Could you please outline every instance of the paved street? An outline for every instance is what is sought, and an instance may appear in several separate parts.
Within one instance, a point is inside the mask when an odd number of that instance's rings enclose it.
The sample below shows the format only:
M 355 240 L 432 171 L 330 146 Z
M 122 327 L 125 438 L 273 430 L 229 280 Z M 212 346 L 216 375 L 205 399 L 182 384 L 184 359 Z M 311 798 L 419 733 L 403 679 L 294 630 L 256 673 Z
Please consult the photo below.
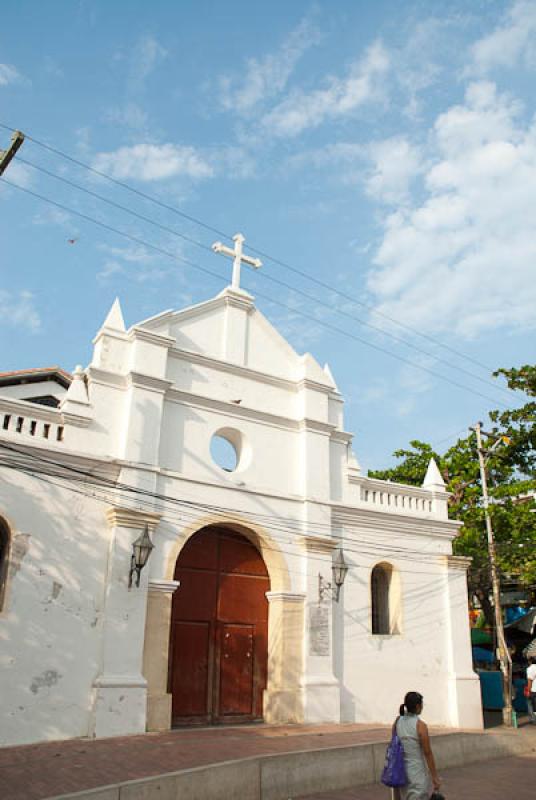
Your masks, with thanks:
M 0 749 L 0 800 L 37 800 L 66 793 L 224 761 L 252 756 L 344 746 L 372 742 L 385 741 L 388 737 L 389 726 L 349 724 L 345 725 L 326 724 L 283 726 L 257 725 L 200 729 L 192 728 L 160 733 L 97 740 L 79 739 Z
M 536 796 L 536 753 L 519 757 L 477 763 L 469 766 L 452 768 L 441 772 L 443 780 L 442 792 L 447 800 L 533 800 Z M 357 787 L 351 790 L 322 793 L 299 798 L 299 800 L 390 800 L 390 791 L 382 786 L 375 785 L 366 787 Z
M 229 760 L 251 756 L 314 750 L 386 741 L 390 730 L 389 726 L 345 724 L 275 726 L 265 725 L 181 729 L 168 732 L 107 739 L 78 739 L 14 747 L 0 748 L 0 800 L 41 800 L 62 794 Z M 523 736 L 535 734 L 532 757 L 479 763 L 471 767 L 446 770 L 443 774 L 446 800 L 527 800 L 536 796 L 536 732 L 524 725 Z M 308 800 L 360 800 L 390 800 L 389 792 L 380 785 L 309 796 Z M 446 729 L 432 729 L 432 733 L 447 733 Z

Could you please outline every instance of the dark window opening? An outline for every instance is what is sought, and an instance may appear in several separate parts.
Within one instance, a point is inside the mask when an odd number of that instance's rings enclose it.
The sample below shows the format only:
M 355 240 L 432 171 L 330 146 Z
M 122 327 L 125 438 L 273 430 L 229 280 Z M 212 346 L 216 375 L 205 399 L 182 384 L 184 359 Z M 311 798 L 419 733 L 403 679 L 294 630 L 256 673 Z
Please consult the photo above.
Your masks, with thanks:
M 0 611 L 4 608 L 4 603 L 7 580 L 8 565 L 9 545 L 9 530 L 5 522 L 0 517 Z
M 29 402 L 55 408 L 59 406 L 60 402 L 56 396 L 50 395 L 46 395 L 42 396 L 39 396 L 22 398 L 27 402 Z

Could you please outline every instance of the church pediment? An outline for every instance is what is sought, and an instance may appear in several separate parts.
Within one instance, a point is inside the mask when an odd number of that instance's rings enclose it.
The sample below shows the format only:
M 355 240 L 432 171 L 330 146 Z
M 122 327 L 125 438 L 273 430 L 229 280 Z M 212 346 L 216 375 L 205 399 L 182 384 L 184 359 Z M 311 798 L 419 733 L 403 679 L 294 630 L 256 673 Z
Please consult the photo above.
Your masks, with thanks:
M 309 380 L 334 389 L 333 377 L 326 373 L 310 354 L 300 355 L 294 349 L 269 321 L 255 306 L 251 294 L 228 287 L 214 298 L 179 311 L 167 311 L 136 324 L 136 329 L 143 329 L 175 339 L 176 349 L 232 363 L 293 382 Z

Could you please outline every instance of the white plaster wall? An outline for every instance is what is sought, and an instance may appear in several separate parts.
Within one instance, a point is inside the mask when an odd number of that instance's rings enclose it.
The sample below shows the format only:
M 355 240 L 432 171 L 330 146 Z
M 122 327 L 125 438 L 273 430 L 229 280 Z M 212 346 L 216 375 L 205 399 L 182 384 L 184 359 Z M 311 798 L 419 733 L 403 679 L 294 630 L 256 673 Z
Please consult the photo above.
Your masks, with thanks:
M 0 614 L 0 667 L 2 672 L 0 714 L 0 744 L 20 744 L 47 739 L 57 739 L 88 735 L 90 721 L 91 685 L 99 667 L 102 604 L 107 554 L 107 528 L 102 504 L 11 471 L 3 470 L 0 485 L 0 515 L 6 519 L 12 530 L 11 563 L 4 609 Z
M 251 488 L 257 488 L 290 495 L 297 495 L 302 489 L 299 468 L 299 433 L 256 421 L 242 418 L 207 409 L 166 402 L 163 416 L 160 455 L 161 466 L 173 471 L 181 472 L 191 478 L 233 485 L 237 480 Z M 213 461 L 210 452 L 210 444 L 213 434 L 223 427 L 229 427 L 240 431 L 251 452 L 245 466 L 231 474 L 224 471 Z
M 222 357 L 223 325 L 223 317 L 220 310 L 212 308 L 201 312 L 198 316 L 180 320 L 170 326 L 168 334 L 176 339 L 176 346 L 181 349 L 189 350 L 195 352 L 209 354 L 215 357 Z
M 291 380 L 296 380 L 296 354 L 290 346 L 270 324 L 260 312 L 254 311 L 250 319 L 247 347 L 247 363 L 251 368 Z
M 392 539 L 393 545 L 407 551 L 395 555 L 387 549 L 372 552 L 370 531 L 353 530 L 351 536 L 345 530 L 345 554 L 352 565 L 347 577 L 339 603 L 333 609 L 339 645 L 335 653 L 335 672 L 341 683 L 341 716 L 344 721 L 367 722 L 379 721 L 388 722 L 394 718 L 407 691 L 419 691 L 425 697 L 424 720 L 437 725 L 454 725 L 455 710 L 449 700 L 449 681 L 452 675 L 450 656 L 451 632 L 449 617 L 450 610 L 446 589 L 447 563 L 442 551 L 450 551 L 450 545 L 431 536 L 409 536 Z M 387 561 L 398 571 L 401 585 L 401 624 L 399 633 L 390 635 L 372 635 L 370 580 L 373 567 L 381 561 Z M 468 618 L 459 617 L 460 625 L 468 628 Z
M 124 388 L 103 383 L 90 378 L 88 395 L 93 414 L 93 418 L 88 428 L 79 428 L 69 427 L 65 437 L 65 449 L 88 454 L 97 457 L 119 457 L 123 452 L 125 430 L 128 419 L 127 409 L 128 397 Z
M 297 394 L 291 387 L 275 385 L 268 380 L 264 381 L 254 373 L 245 374 L 245 371 L 238 374 L 214 366 L 202 365 L 189 361 L 172 353 L 167 366 L 167 378 L 173 381 L 175 388 L 181 391 L 225 402 L 241 401 L 241 405 L 246 408 L 253 408 L 260 412 L 298 419 Z

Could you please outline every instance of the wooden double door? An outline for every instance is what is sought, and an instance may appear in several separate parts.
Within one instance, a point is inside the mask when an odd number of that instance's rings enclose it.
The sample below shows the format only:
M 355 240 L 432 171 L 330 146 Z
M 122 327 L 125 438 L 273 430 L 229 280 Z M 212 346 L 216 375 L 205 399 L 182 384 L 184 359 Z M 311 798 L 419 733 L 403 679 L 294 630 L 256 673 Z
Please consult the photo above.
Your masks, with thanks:
M 200 531 L 189 540 L 179 555 L 174 576 L 181 583 L 173 597 L 170 651 L 170 691 L 172 695 L 172 725 L 241 722 L 262 718 L 262 700 L 267 678 L 267 648 L 268 604 L 265 594 L 270 588 L 269 576 L 260 552 L 244 537 L 228 529 L 212 526 Z

